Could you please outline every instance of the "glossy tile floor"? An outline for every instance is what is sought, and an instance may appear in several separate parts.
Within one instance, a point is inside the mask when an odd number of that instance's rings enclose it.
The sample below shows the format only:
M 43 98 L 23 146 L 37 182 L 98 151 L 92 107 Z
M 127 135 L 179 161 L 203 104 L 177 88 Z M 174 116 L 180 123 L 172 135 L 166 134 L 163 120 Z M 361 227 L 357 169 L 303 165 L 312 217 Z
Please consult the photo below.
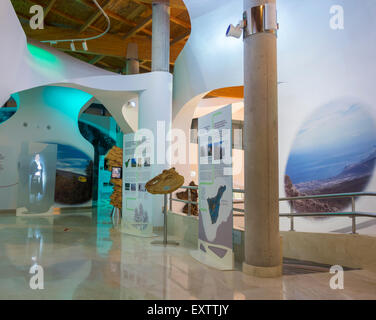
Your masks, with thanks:
M 0 299 L 376 299 L 376 274 L 366 270 L 345 271 L 345 290 L 332 290 L 329 286 L 330 273 L 318 273 L 284 276 L 279 279 L 259 279 L 245 275 L 239 271 L 221 272 L 205 266 L 194 260 L 189 253 L 192 248 L 185 245 L 174 247 L 153 246 L 150 239 L 138 238 L 122 234 L 113 225 L 109 216 L 109 207 L 103 206 L 95 213 L 69 213 L 47 218 L 27 217 L 16 217 L 12 215 L 0 214 Z M 31 266 L 36 263 L 44 267 L 44 290 L 32 290 L 28 285 L 32 276 L 29 272 Z

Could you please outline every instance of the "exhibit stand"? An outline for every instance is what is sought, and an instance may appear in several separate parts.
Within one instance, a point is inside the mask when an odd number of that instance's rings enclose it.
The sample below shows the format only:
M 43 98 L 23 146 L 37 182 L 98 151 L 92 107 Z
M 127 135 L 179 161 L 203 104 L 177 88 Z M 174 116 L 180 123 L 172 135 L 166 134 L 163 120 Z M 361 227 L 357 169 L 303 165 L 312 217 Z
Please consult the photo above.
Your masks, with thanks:
M 232 106 L 230 105 L 202 117 L 198 119 L 199 139 L 199 229 L 198 250 L 191 252 L 192 257 L 205 264 L 220 270 L 234 270 L 234 258 L 232 238 L 233 224 L 233 208 L 232 204 L 233 198 L 232 185 L 233 187 L 232 156 Z
M 176 172 L 175 167 L 167 170 L 163 170 L 163 172 L 147 182 L 146 185 L 146 189 L 150 194 L 155 195 L 164 195 L 164 205 L 163 209 L 164 215 L 164 220 L 163 241 L 155 241 L 151 244 L 174 245 L 178 245 L 178 243 L 174 241 L 168 241 L 167 236 L 167 231 L 168 223 L 167 219 L 168 215 L 167 213 L 168 199 L 168 195 L 170 195 L 184 184 L 184 177 L 180 175 Z
M 151 244 L 156 245 L 174 245 L 176 246 L 180 244 L 176 241 L 168 240 L 168 228 L 167 230 L 168 223 L 167 219 L 168 215 L 167 212 L 168 198 L 168 194 L 164 194 L 164 205 L 163 209 L 164 213 L 164 217 L 163 236 L 163 240 L 156 240 L 152 242 L 151 243 Z
M 122 190 L 123 196 L 123 200 L 121 232 L 136 236 L 147 237 L 153 237 L 157 236 L 153 233 L 152 212 L 152 197 L 146 190 L 145 185 L 152 177 L 150 158 L 149 156 L 141 155 L 137 155 L 137 148 L 141 143 L 140 141 L 136 141 L 134 133 L 124 135 L 123 144 L 123 186 Z

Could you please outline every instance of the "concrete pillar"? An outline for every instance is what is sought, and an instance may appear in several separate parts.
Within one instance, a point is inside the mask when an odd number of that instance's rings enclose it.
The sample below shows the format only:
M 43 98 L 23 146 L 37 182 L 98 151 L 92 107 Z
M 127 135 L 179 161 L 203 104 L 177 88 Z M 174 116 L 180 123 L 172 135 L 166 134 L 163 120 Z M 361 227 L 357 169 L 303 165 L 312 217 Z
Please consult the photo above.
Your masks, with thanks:
M 139 67 L 140 65 L 138 57 L 138 47 L 136 43 L 129 43 L 127 49 L 126 72 L 125 70 L 126 75 L 139 74 Z
M 158 158 L 158 154 L 166 154 L 163 147 L 164 144 L 167 151 L 169 146 L 165 138 L 171 127 L 172 117 L 172 74 L 169 73 L 170 43 L 170 11 L 169 0 L 153 0 L 152 9 L 152 72 L 149 74 L 150 78 L 147 89 L 141 92 L 139 98 L 139 117 L 138 128 L 151 130 L 155 139 L 154 157 L 155 163 L 151 167 L 153 177 L 169 167 L 168 162 Z M 153 227 L 163 227 L 163 216 L 162 212 L 163 200 L 163 196 L 159 195 L 152 195 L 153 207 Z M 158 129 L 158 125 L 163 126 Z
M 156 0 L 152 5 L 152 67 L 152 71 L 162 71 L 169 72 L 170 54 L 170 11 L 169 0 Z
M 150 72 L 147 81 L 147 90 L 142 91 L 139 96 L 139 107 L 138 128 L 150 130 L 153 134 L 154 138 L 154 164 L 151 165 L 152 178 L 159 174 L 165 169 L 170 168 L 166 160 L 158 157 L 158 153 L 167 157 L 167 150 L 169 150 L 169 144 L 166 140 L 168 132 L 171 128 L 172 116 L 172 87 L 173 79 L 172 74 L 165 72 Z M 159 227 L 163 226 L 163 216 L 162 212 L 163 200 L 163 195 L 152 195 L 153 207 L 153 227 Z M 158 124 L 162 125 L 158 129 Z M 165 150 L 163 147 L 165 144 Z
M 261 277 L 276 277 L 282 274 L 281 244 L 279 230 L 279 219 L 278 150 L 278 108 L 277 85 L 277 52 L 276 48 L 277 40 L 275 34 L 263 32 L 251 35 L 244 39 L 244 115 L 245 169 L 245 261 L 243 265 L 243 271 L 248 274 Z M 277 0 L 244 0 L 244 10 L 268 3 L 275 3 Z

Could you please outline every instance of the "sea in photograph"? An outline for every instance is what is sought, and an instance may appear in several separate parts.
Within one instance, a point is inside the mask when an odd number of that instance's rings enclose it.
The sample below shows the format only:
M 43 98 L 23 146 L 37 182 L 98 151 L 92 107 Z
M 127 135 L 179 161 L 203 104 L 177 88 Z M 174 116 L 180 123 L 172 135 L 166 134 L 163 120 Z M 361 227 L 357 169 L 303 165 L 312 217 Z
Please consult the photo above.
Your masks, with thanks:
M 68 205 L 76 205 L 85 203 L 92 199 L 92 188 L 93 166 L 93 161 L 84 153 L 80 150 L 72 146 L 66 145 L 58 144 L 56 172 L 55 201 L 57 203 Z

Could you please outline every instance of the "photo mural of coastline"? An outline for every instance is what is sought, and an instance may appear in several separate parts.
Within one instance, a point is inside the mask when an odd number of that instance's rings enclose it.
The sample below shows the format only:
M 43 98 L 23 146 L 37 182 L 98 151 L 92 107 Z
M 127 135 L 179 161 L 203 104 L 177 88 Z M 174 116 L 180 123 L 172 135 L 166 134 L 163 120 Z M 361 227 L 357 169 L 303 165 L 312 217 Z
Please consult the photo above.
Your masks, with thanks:
M 84 153 L 78 149 L 68 145 L 58 144 L 56 175 L 55 198 L 56 203 L 62 205 L 82 205 L 93 199 L 97 192 L 98 187 L 97 182 L 97 174 L 99 165 L 98 160 L 100 155 L 106 154 L 117 142 L 109 136 L 110 132 L 104 130 L 100 130 L 93 125 L 79 121 L 78 123 L 81 135 L 93 145 L 95 152 L 95 158 L 91 159 Z M 4 123 L 16 113 L 16 108 L 5 108 L 0 108 L 0 124 Z M 44 142 L 49 143 L 55 144 L 52 142 Z
M 1 124 L 11 118 L 16 112 L 17 111 L 10 111 L 6 110 L 6 108 L 5 108 L 1 110 L 0 115 L 0 124 Z
M 355 103 L 351 100 L 341 99 L 318 108 L 301 127 L 293 143 L 287 164 L 284 183 L 286 196 L 291 197 L 310 195 L 361 192 L 365 190 L 373 174 L 376 160 L 376 131 L 375 120 L 367 107 L 359 103 Z M 344 199 L 312 200 L 296 200 L 292 204 L 296 212 L 341 212 L 351 205 L 351 199 Z
M 93 161 L 83 152 L 71 146 L 67 145 L 58 144 L 57 156 L 56 175 L 55 198 L 55 202 L 59 204 L 70 205 L 77 205 L 86 203 L 92 199 L 92 188 L 93 166 Z

